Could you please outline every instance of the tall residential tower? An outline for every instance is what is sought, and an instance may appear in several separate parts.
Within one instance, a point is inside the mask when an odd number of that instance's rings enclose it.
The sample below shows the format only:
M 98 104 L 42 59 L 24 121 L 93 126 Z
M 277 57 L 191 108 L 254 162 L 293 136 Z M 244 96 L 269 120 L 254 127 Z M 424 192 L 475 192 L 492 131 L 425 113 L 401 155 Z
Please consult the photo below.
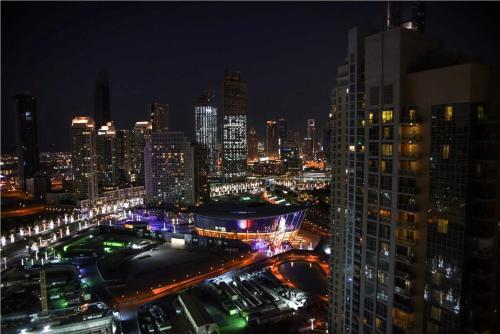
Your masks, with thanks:
M 96 83 L 94 99 L 94 109 L 96 126 L 99 127 L 106 124 L 106 122 L 112 121 L 111 116 L 110 88 L 109 82 L 106 70 L 103 67 L 100 71 L 96 79 Z
M 97 179 L 97 164 L 96 141 L 96 127 L 93 119 L 89 117 L 76 117 L 72 119 L 71 130 L 71 137 L 72 141 L 71 152 L 71 159 L 73 171 L 74 185 L 74 191 L 77 198 L 82 199 L 88 199 L 92 202 L 96 199 L 98 194 Z
M 229 182 L 245 180 L 247 175 L 247 112 L 246 107 L 247 103 L 246 90 L 246 83 L 242 81 L 239 73 L 227 73 L 222 83 L 222 117 L 223 115 L 222 148 L 223 178 L 225 182 Z
M 19 175 L 22 191 L 27 192 L 26 183 L 27 179 L 32 178 L 35 173 L 39 171 L 39 150 L 38 145 L 37 120 L 35 98 L 34 96 L 28 93 L 20 94 L 15 97 L 16 107 L 17 129 L 17 136 L 18 166 Z
M 217 108 L 214 106 L 215 100 L 214 94 L 209 93 L 200 96 L 197 100 L 195 106 L 195 113 L 194 117 L 195 133 L 196 142 L 205 146 L 208 159 L 210 173 L 215 173 L 216 169 L 217 151 L 216 153 L 217 145 Z

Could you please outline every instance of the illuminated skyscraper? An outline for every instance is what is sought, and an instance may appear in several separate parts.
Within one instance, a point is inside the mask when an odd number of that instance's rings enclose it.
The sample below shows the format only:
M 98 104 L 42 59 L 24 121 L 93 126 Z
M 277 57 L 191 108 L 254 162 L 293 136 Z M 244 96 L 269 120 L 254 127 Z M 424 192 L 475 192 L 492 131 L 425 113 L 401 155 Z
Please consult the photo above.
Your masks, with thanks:
M 110 89 L 109 82 L 106 70 L 103 68 L 99 73 L 96 80 L 95 97 L 94 95 L 95 111 L 94 109 L 96 126 L 99 127 L 107 122 L 111 122 L 111 110 L 110 93 Z
M 279 154 L 281 158 L 281 149 L 285 144 L 287 140 L 288 131 L 287 126 L 287 120 L 283 118 L 281 118 L 276 121 L 278 136 L 279 143 L 278 141 L 279 149 Z
M 247 115 L 246 106 L 247 102 L 246 93 L 246 84 L 242 81 L 239 73 L 225 74 L 222 86 L 222 104 L 223 126 L 222 144 L 223 156 L 223 177 L 224 181 L 228 182 L 245 180 L 247 175 Z
M 33 177 L 33 176 L 39 169 L 39 155 L 37 129 L 37 123 L 35 99 L 31 94 L 27 93 L 23 94 L 20 94 L 15 97 L 16 105 L 17 131 L 18 167 L 19 174 L 22 190 L 26 192 L 26 180 Z
M 151 123 L 146 121 L 136 122 L 132 132 L 132 164 L 131 181 L 136 185 L 144 185 L 144 152 L 146 143 L 149 139 L 151 134 Z
M 112 122 L 107 122 L 106 125 L 102 125 L 97 131 L 96 147 L 97 157 L 98 183 L 102 186 L 111 186 L 115 184 L 118 171 L 118 159 L 116 130 Z
M 215 98 L 213 94 L 206 94 L 199 97 L 196 102 L 195 109 L 195 132 L 196 142 L 206 146 L 210 172 L 213 173 L 216 171 L 216 164 L 217 154 L 216 150 L 217 146 L 217 108 L 214 106 Z
M 278 130 L 276 121 L 267 121 L 266 124 L 266 155 L 271 159 L 275 159 L 279 158 L 279 143 Z
M 169 127 L 169 105 L 155 102 L 148 106 L 150 107 L 152 130 L 154 132 L 164 132 L 168 131 Z
M 248 137 L 248 161 L 250 162 L 254 162 L 258 160 L 258 142 L 257 138 L 256 131 L 253 127 L 249 130 Z
M 497 134 L 499 130 L 498 72 L 489 67 L 467 61 L 443 49 L 438 41 L 411 29 L 396 27 L 373 35 L 362 34 L 356 29 L 349 30 L 346 62 L 339 67 L 335 96 L 333 144 L 335 148 L 331 204 L 332 226 L 329 331 L 336 333 L 478 333 L 495 332 L 497 307 L 498 247 L 492 240 L 498 240 L 499 199 L 498 192 L 498 155 L 500 144 Z
M 318 146 L 316 131 L 315 119 L 308 119 L 307 122 L 307 136 L 304 141 L 304 154 L 305 160 L 315 160 L 317 156 Z
M 177 207 L 184 205 L 193 205 L 195 200 L 194 195 L 194 175 L 193 150 L 187 137 L 181 132 L 152 132 L 150 140 L 147 141 L 144 153 L 145 175 L 145 183 L 147 200 L 151 203 L 165 205 L 170 208 Z
M 74 192 L 77 198 L 82 199 L 89 199 L 92 203 L 98 195 L 97 178 L 97 164 L 96 141 L 96 131 L 95 124 L 92 118 L 88 117 L 74 117 L 71 125 L 72 153 L 71 157 L 74 182 Z

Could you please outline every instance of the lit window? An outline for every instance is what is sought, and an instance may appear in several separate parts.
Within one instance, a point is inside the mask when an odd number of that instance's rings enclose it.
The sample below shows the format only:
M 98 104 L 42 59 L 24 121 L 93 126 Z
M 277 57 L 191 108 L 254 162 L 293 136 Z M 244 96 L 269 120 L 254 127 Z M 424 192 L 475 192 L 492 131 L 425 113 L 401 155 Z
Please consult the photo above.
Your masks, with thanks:
M 414 109 L 410 109 L 409 112 L 409 119 L 411 120 L 415 120 L 416 116 L 416 110 Z
M 446 219 L 440 219 L 442 218 L 438 219 L 437 231 L 440 233 L 444 233 L 444 234 L 448 233 L 448 220 Z
M 442 158 L 445 159 L 449 159 L 450 153 L 450 145 L 448 144 L 446 144 L 442 146 Z
M 382 113 L 382 119 L 383 123 L 392 122 L 393 118 L 393 114 L 392 110 L 383 110 Z
M 486 115 L 484 110 L 484 106 L 480 105 L 478 105 L 477 108 L 477 118 L 478 120 L 482 120 L 486 119 Z
M 384 160 L 381 160 L 380 163 L 381 168 L 381 172 L 384 173 L 386 172 L 387 164 L 388 163 Z
M 479 177 L 480 177 L 482 173 L 481 174 L 482 170 L 482 165 L 480 164 L 476 164 L 476 176 Z
M 392 156 L 392 144 L 382 144 L 382 155 L 385 156 Z
M 350 151 L 353 152 L 355 151 L 355 146 L 354 145 L 350 145 L 349 148 Z
M 384 127 L 383 128 L 383 138 L 386 139 L 392 139 L 392 127 L 388 126 Z
M 371 112 L 369 114 L 369 123 L 372 124 L 374 119 L 374 114 L 375 113 Z
M 444 113 L 444 120 L 447 121 L 452 121 L 453 117 L 453 107 L 451 106 L 445 106 Z

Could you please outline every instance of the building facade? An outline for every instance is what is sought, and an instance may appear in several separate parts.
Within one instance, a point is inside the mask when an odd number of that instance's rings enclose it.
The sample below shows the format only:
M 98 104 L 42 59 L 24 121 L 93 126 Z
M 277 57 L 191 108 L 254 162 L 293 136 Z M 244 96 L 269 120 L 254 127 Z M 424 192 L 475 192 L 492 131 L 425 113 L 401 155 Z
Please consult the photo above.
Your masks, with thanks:
M 222 85 L 222 118 L 223 122 L 222 137 L 222 168 L 223 180 L 226 182 L 233 182 L 245 180 L 247 175 L 247 112 L 246 107 L 247 103 L 246 90 L 246 83 L 242 81 L 239 73 L 229 73 L 225 75 Z
M 317 156 L 318 147 L 318 143 L 317 139 L 315 119 L 308 119 L 307 122 L 307 135 L 304 140 L 304 156 L 305 160 L 315 160 Z
M 215 98 L 213 94 L 206 94 L 199 97 L 196 102 L 195 109 L 195 138 L 197 143 L 205 145 L 207 150 L 207 154 L 210 172 L 212 174 L 216 173 L 217 167 L 217 108 L 214 106 Z
M 117 146 L 118 168 L 118 172 L 117 181 L 121 184 L 126 183 L 131 181 L 131 176 L 133 168 L 133 132 L 127 129 L 122 129 L 117 131 Z
M 277 123 L 278 122 L 270 120 L 266 122 L 266 153 L 267 157 L 274 160 L 279 158 L 279 137 Z
M 28 179 L 32 178 L 40 169 L 40 163 L 38 143 L 37 121 L 35 97 L 27 92 L 23 94 L 20 94 L 15 97 L 17 126 L 17 142 L 18 164 L 18 174 L 23 192 L 27 192 L 26 184 Z
M 168 131 L 169 127 L 169 105 L 155 102 L 149 105 L 150 113 L 150 119 L 152 126 L 152 132 L 164 132 Z
M 182 205 L 194 205 L 194 175 L 193 152 L 191 144 L 186 136 L 181 132 L 152 132 L 150 139 L 146 142 L 146 146 L 144 152 L 146 197 L 148 202 L 154 204 L 164 205 L 168 207 L 178 207 Z
M 359 332 L 360 310 L 361 250 L 365 191 L 363 178 L 364 172 L 364 38 L 364 32 L 358 28 L 349 29 L 346 61 L 338 67 L 336 86 L 332 93 L 332 139 L 331 146 L 333 169 L 332 167 L 331 209 L 330 213 L 332 223 L 331 228 L 332 242 L 331 246 L 329 294 L 330 306 L 330 327 L 333 333 Z
M 110 87 L 107 72 L 103 67 L 100 71 L 96 79 L 96 83 L 94 99 L 94 113 L 96 125 L 98 127 L 104 125 L 108 122 L 112 121 L 111 116 L 111 106 Z
M 97 166 L 96 136 L 96 127 L 92 118 L 88 117 L 76 117 L 72 119 L 71 130 L 71 138 L 72 142 L 71 153 L 71 158 L 73 173 L 74 195 L 79 199 L 89 199 L 92 204 L 98 195 L 97 178 L 98 171 Z
M 484 66 L 468 63 L 464 59 L 442 49 L 440 43 L 414 29 L 396 27 L 380 33 L 365 36 L 350 30 L 347 62 L 339 67 L 334 110 L 332 205 L 332 249 L 330 285 L 330 329 L 335 333 L 417 333 L 494 332 L 498 292 L 495 286 L 499 276 L 494 258 L 498 256 L 498 229 L 493 222 L 498 220 L 499 197 L 498 187 L 498 156 L 498 127 L 498 76 Z
M 144 160 L 145 146 L 151 135 L 152 126 L 150 122 L 144 121 L 136 122 L 132 132 L 132 168 L 131 175 L 130 179 L 133 184 L 140 186 L 144 186 Z
M 421 143 L 420 159 L 416 161 L 415 166 L 407 165 L 408 170 L 416 174 L 417 206 L 418 216 L 425 218 L 426 233 L 416 226 L 418 240 L 425 243 L 425 284 L 423 288 L 423 330 L 428 333 L 466 332 L 471 333 L 495 332 L 499 325 L 495 310 L 498 306 L 498 242 L 499 197 L 498 158 L 500 150 L 499 128 L 500 78 L 498 70 L 477 63 L 465 63 L 408 74 L 405 79 L 407 115 L 413 115 L 413 123 L 419 124 L 423 131 L 414 131 L 410 125 L 401 128 L 400 133 L 407 141 L 412 140 Z M 400 238 L 412 240 L 411 230 L 399 229 Z M 428 189 L 428 196 L 420 193 Z M 420 208 L 422 202 L 428 203 Z M 429 176 L 422 178 L 422 173 Z
M 253 162 L 257 161 L 259 157 L 258 152 L 258 143 L 256 131 L 253 127 L 249 130 L 248 137 L 248 162 Z
M 118 143 L 116 134 L 116 130 L 112 122 L 107 122 L 106 124 L 101 126 L 97 131 L 96 145 L 98 180 L 98 184 L 105 187 L 115 186 L 118 172 L 118 165 L 119 161 L 118 156 Z

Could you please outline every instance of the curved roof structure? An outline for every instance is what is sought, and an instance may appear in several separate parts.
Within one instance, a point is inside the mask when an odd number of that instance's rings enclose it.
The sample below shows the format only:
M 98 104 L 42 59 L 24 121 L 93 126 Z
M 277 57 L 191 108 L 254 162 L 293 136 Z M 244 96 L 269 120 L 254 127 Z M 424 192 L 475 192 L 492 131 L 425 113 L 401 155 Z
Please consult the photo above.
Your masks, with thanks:
M 273 217 L 288 214 L 295 212 L 301 211 L 306 209 L 306 207 L 297 205 L 274 205 L 266 202 L 244 201 L 226 201 L 222 202 L 218 202 L 206 204 L 199 207 L 194 210 L 195 215 L 226 220 L 255 219 Z

